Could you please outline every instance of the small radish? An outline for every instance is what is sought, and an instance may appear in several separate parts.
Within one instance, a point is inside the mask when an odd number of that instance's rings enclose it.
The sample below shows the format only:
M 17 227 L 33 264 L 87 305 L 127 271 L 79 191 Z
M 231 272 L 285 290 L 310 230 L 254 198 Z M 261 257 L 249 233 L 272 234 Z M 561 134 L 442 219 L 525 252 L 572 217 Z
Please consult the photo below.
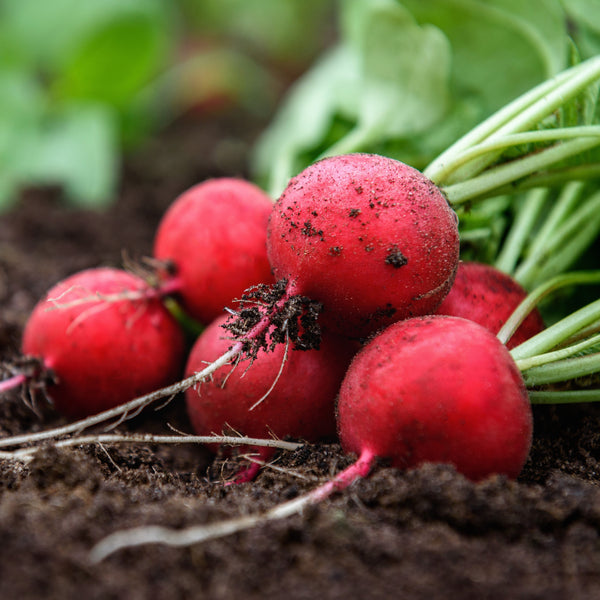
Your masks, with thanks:
M 373 154 L 350 154 L 324 159 L 310 166 L 292 180 L 275 205 L 268 227 L 268 254 L 276 278 L 288 280 L 293 290 L 323 304 L 323 321 L 337 332 L 357 337 L 365 336 L 395 321 L 433 312 L 451 288 L 458 262 L 459 240 L 456 215 L 438 188 L 420 172 L 396 160 Z
M 392 465 L 401 468 L 413 467 L 425 462 L 443 462 L 452 464 L 467 477 L 478 480 L 497 473 L 514 479 L 523 468 L 532 440 L 532 413 L 526 389 L 520 372 L 505 346 L 489 331 L 473 321 L 451 316 L 428 316 L 396 323 L 385 330 L 362 349 L 352 363 L 341 387 L 338 404 L 338 428 L 344 451 L 358 453 L 362 462 L 370 463 L 377 457 L 389 459 Z
M 509 275 L 488 264 L 472 262 L 461 262 L 458 267 L 454 283 L 449 293 L 438 308 L 435 314 L 463 317 L 478 323 L 493 333 L 497 334 L 508 318 L 527 295 L 527 291 L 523 288 Z M 541 315 L 536 308 L 528 316 L 508 341 L 506 346 L 511 349 L 543 330 L 545 326 Z
M 178 377 L 183 362 L 184 340 L 180 327 L 158 297 L 143 279 L 121 270 L 112 268 L 97 268 L 83 271 L 69 277 L 53 287 L 34 309 L 25 327 L 22 344 L 23 356 L 39 359 L 40 369 L 50 377 L 46 392 L 58 412 L 69 417 L 82 417 L 119 405 L 140 395 L 170 383 Z M 17 377 L 17 383 L 26 383 L 26 376 Z
M 222 314 L 225 307 L 231 307 L 247 288 L 256 284 L 273 282 L 271 270 L 266 251 L 266 227 L 273 203 L 265 193 L 252 183 L 237 178 L 218 178 L 205 181 L 191 188 L 178 197 L 164 215 L 157 230 L 154 245 L 154 256 L 161 261 L 166 261 L 174 271 L 166 276 L 165 287 L 181 299 L 183 307 L 190 316 L 205 324 Z
M 340 385 L 352 356 L 354 347 L 336 337 L 324 335 L 319 350 L 293 350 L 280 343 L 271 351 L 260 350 L 252 361 L 222 367 L 213 374 L 212 379 L 186 391 L 187 408 L 194 429 L 200 436 L 232 430 L 250 437 L 262 438 L 274 435 L 278 437 L 290 436 L 311 441 L 335 437 L 336 431 L 334 403 Z M 220 317 L 207 327 L 197 340 L 190 354 L 186 368 L 187 376 L 199 371 L 224 353 L 231 344 L 227 331 L 223 328 L 226 318 Z M 258 469 L 258 465 L 254 465 L 238 476 L 237 482 L 251 480 Z M 265 460 L 273 451 L 263 447 L 257 453 Z

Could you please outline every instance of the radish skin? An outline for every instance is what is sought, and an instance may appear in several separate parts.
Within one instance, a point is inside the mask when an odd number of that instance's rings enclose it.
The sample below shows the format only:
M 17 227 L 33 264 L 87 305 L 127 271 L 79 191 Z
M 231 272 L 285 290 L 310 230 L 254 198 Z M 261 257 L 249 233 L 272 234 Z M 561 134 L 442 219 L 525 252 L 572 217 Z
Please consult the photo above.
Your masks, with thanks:
M 168 209 L 158 226 L 154 243 L 154 257 L 160 261 L 167 261 L 173 268 L 173 273 L 163 273 L 164 284 L 174 291 L 188 314 L 206 325 L 222 313 L 225 307 L 237 307 L 235 302 L 247 288 L 256 284 L 273 282 L 266 250 L 266 230 L 273 203 L 263 191 L 252 183 L 237 178 L 217 178 L 202 182 L 181 194 Z
M 252 361 L 222 367 L 214 373 L 210 379 L 188 389 L 185 394 L 188 413 L 195 432 L 201 436 L 230 429 L 250 437 L 290 436 L 311 441 L 334 438 L 336 434 L 334 402 L 341 383 L 354 352 L 354 346 L 335 336 L 325 335 L 318 350 L 295 350 L 281 344 L 270 351 L 260 350 Z M 205 329 L 196 342 L 190 353 L 185 371 L 187 377 L 199 371 L 224 353 L 231 343 L 223 326 L 227 319 L 221 316 Z M 237 482 L 250 481 L 261 466 L 255 463 L 237 477 Z M 260 459 L 265 460 L 272 454 L 272 449 L 257 449 Z
M 460 262 L 453 286 L 437 310 L 435 314 L 461 317 L 477 322 L 496 335 L 513 312 L 529 293 L 509 275 L 491 265 L 473 262 Z M 508 348 L 512 349 L 543 330 L 546 326 L 540 313 L 535 307 L 506 343 Z
M 366 452 L 390 460 L 392 465 L 403 469 L 417 466 L 425 462 L 448 462 L 468 478 L 479 480 L 495 473 L 516 479 L 525 462 L 531 446 L 533 423 L 531 408 L 521 374 L 505 346 L 488 330 L 469 320 L 448 316 L 428 316 L 396 323 L 385 330 L 364 347 L 354 359 L 341 386 L 338 403 L 338 430 L 344 451 L 360 454 Z

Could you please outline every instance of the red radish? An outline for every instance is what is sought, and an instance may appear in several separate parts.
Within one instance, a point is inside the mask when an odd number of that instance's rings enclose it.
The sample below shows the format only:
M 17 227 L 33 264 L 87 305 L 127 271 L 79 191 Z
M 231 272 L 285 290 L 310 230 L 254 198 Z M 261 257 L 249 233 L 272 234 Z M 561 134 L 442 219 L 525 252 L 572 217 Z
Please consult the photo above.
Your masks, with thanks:
M 203 182 L 191 188 L 178 197 L 167 211 L 159 225 L 154 242 L 154 256 L 160 260 L 169 261 L 175 270 L 167 287 L 179 295 L 188 314 L 203 323 L 208 323 L 222 313 L 225 307 L 231 307 L 234 299 L 239 298 L 246 289 L 255 284 L 273 282 L 271 270 L 266 251 L 266 227 L 273 203 L 265 193 L 252 183 L 237 178 L 218 178 Z
M 250 437 L 290 436 L 311 441 L 335 437 L 336 431 L 334 401 L 353 353 L 353 346 L 333 336 L 324 335 L 319 350 L 295 350 L 280 344 L 271 351 L 260 350 L 253 361 L 222 367 L 214 373 L 212 379 L 186 391 L 187 408 L 194 430 L 200 435 L 208 435 L 230 429 Z M 220 317 L 205 329 L 196 342 L 190 354 L 186 368 L 187 376 L 199 371 L 224 353 L 231 344 L 227 331 L 222 327 L 226 317 Z M 251 480 L 258 468 L 249 468 L 237 481 Z M 257 452 L 264 460 L 272 453 L 272 449 L 262 448 Z
M 454 283 L 450 291 L 437 310 L 435 314 L 463 317 L 478 323 L 496 335 L 508 318 L 527 295 L 527 291 L 523 288 L 509 275 L 488 264 L 472 262 L 461 262 L 458 267 Z M 545 326 L 541 315 L 536 308 L 528 316 L 506 344 L 509 349 L 513 348 L 543 330 Z
M 86 416 L 119 405 L 140 395 L 171 383 L 178 377 L 183 362 L 184 340 L 180 327 L 158 297 L 143 279 L 121 270 L 112 268 L 97 268 L 83 271 L 69 277 L 53 287 L 34 309 L 26 325 L 21 350 L 25 356 L 40 358 L 42 368 L 52 373 L 54 381 L 48 385 L 47 392 L 58 412 L 69 417 Z
M 425 462 L 451 463 L 467 477 L 477 480 L 496 473 L 515 478 L 524 466 L 532 441 L 532 413 L 523 379 L 507 349 L 491 332 L 472 321 L 452 316 L 428 316 L 396 323 L 374 338 L 354 359 L 341 387 L 338 404 L 338 428 L 344 451 L 358 453 L 363 462 L 378 457 L 389 459 L 392 465 L 401 468 L 413 467 Z
M 456 215 L 438 188 L 420 172 L 396 160 L 372 154 L 350 154 L 324 159 L 310 166 L 292 180 L 275 205 L 268 227 L 268 254 L 276 278 L 289 280 L 293 290 L 324 304 L 323 319 L 335 331 L 354 336 L 365 336 L 380 328 L 398 320 L 433 312 L 451 288 L 458 262 L 459 240 Z

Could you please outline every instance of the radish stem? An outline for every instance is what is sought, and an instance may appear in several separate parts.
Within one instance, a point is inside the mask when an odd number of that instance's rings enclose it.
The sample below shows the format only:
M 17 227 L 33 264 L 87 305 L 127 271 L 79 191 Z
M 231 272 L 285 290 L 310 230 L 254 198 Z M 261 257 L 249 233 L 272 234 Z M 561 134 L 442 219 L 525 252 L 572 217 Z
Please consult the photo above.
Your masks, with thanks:
M 552 243 L 556 231 L 562 222 L 566 219 L 581 197 L 585 185 L 580 181 L 571 181 L 564 186 L 540 229 L 536 234 L 528 250 L 526 259 L 522 262 L 514 272 L 514 278 L 526 288 L 532 287 L 531 281 L 535 278 L 534 272 L 539 266 L 544 256 L 548 254 L 548 245 Z
M 464 152 L 485 141 L 495 141 L 509 134 L 519 133 L 535 126 L 546 117 L 583 91 L 600 77 L 600 57 L 595 57 L 564 71 L 552 79 L 546 81 L 524 94 L 498 111 L 464 136 L 444 152 L 425 169 L 424 174 L 440 186 L 467 181 L 480 173 L 495 160 L 498 154 L 490 154 L 461 167 L 456 162 Z
M 454 184 L 441 187 L 451 205 L 457 207 L 469 202 L 483 198 L 490 195 L 495 195 L 502 186 L 511 183 L 534 173 L 554 164 L 600 145 L 600 139 L 585 137 L 571 140 L 555 145 L 540 151 L 492 168 L 468 179 Z
M 587 389 L 585 390 L 533 390 L 529 391 L 530 400 L 532 404 L 558 404 L 581 403 L 596 402 L 600 401 L 600 389 Z
M 532 291 L 515 310 L 497 334 L 500 341 L 506 343 L 531 311 L 544 298 L 555 291 L 566 286 L 585 284 L 600 284 L 600 271 L 581 271 L 579 272 L 563 274 L 553 278 Z M 537 345 L 549 334 L 547 329 L 512 350 L 513 359 L 525 358 L 542 351 L 547 351 L 563 340 L 556 340 L 552 341 L 542 349 L 538 349 Z M 534 343 L 529 343 L 534 339 L 538 340 Z
M 593 354 L 563 359 L 539 366 L 533 367 L 523 372 L 523 377 L 527 386 L 536 386 L 565 381 L 594 374 L 600 372 L 600 353 Z
M 545 204 L 548 197 L 549 191 L 544 188 L 537 188 L 530 191 L 526 198 L 519 204 L 517 212 L 501 251 L 495 263 L 495 265 L 498 269 L 507 273 L 512 274 L 526 244 L 526 242 Z

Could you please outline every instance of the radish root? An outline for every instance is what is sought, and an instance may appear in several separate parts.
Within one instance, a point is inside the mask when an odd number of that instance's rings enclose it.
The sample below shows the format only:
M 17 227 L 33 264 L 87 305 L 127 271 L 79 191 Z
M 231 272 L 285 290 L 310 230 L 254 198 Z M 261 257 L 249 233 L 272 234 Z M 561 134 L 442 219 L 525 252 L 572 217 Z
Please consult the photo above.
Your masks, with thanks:
M 188 546 L 247 530 L 270 521 L 282 519 L 302 512 L 305 508 L 323 501 L 333 493 L 346 488 L 356 480 L 367 476 L 375 461 L 375 455 L 369 451 L 364 451 L 357 461 L 342 471 L 334 478 L 306 494 L 275 506 L 264 512 L 197 526 L 176 530 L 160 526 L 146 526 L 118 531 L 106 537 L 92 548 L 88 559 L 93 563 L 98 563 L 119 550 L 147 544 L 165 544 L 169 546 L 180 547 Z

